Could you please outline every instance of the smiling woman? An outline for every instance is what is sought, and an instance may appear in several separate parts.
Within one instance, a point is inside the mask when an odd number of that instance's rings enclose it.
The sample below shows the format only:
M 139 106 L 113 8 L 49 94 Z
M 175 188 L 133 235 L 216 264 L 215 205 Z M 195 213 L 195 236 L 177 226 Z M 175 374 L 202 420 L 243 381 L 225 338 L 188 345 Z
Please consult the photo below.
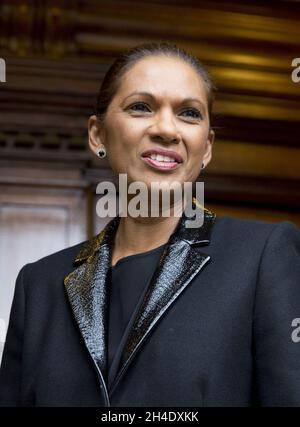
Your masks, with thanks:
M 161 182 L 170 187 L 174 181 L 195 183 L 200 172 L 211 160 L 214 133 L 210 126 L 214 86 L 208 73 L 198 60 L 177 47 L 163 43 L 158 45 L 152 44 L 141 46 L 120 56 L 107 72 L 98 95 L 96 114 L 89 119 L 89 142 L 91 150 L 97 154 L 101 148 L 105 150 L 110 165 L 116 177 L 122 173 L 127 175 L 128 185 L 133 182 L 144 182 L 149 189 L 149 199 L 151 199 L 150 185 L 154 181 Z M 165 218 L 146 218 L 142 219 L 122 218 L 119 226 L 113 251 L 113 263 L 123 256 L 144 251 L 158 246 L 166 242 L 179 220 L 172 215 Z
M 300 231 L 291 221 L 275 223 L 217 216 L 193 197 L 192 202 L 195 213 L 204 215 L 201 226 L 189 229 L 186 212 L 171 198 L 170 216 L 116 216 L 93 238 L 24 266 L 18 274 L 0 373 L 0 406 L 125 406 L 162 407 L 181 406 L 300 406 L 300 346 L 293 334 L 300 307 Z M 197 59 L 179 47 L 166 43 L 148 43 L 131 49 L 118 57 L 106 73 L 100 89 L 95 114 L 88 119 L 89 148 L 101 158 L 106 157 L 116 177 L 126 173 L 128 185 L 141 182 L 150 189 L 153 182 L 166 184 L 196 182 L 202 169 L 211 161 L 214 133 L 211 127 L 213 84 L 207 72 Z
M 210 151 L 207 147 L 202 147 L 207 141 L 211 142 L 214 134 L 210 128 L 210 115 L 208 107 L 205 83 L 193 69 L 181 60 L 160 55 L 145 58 L 134 65 L 130 71 L 125 74 L 116 94 L 111 100 L 105 114 L 98 101 L 98 115 L 90 118 L 90 130 L 93 131 L 93 125 L 98 130 L 108 130 L 112 120 L 115 125 L 114 132 L 95 138 L 91 132 L 91 148 L 95 150 L 101 142 L 101 137 L 105 140 L 104 144 L 107 148 L 109 158 L 117 153 L 116 158 L 120 161 L 121 155 L 120 148 L 124 153 L 123 169 L 130 168 L 125 158 L 130 156 L 138 150 L 138 154 L 144 149 L 163 149 L 167 152 L 169 147 L 175 147 L 174 151 L 180 158 L 184 157 L 188 162 L 188 149 L 196 151 L 197 156 L 195 160 L 200 165 L 206 148 L 207 161 L 210 161 Z M 130 91 L 137 86 L 149 88 L 149 91 Z M 184 150 L 179 142 L 184 139 L 189 146 Z M 190 93 L 198 93 L 200 98 L 185 97 Z M 123 134 L 126 139 L 126 146 L 121 139 Z M 193 164 L 188 167 L 192 169 Z

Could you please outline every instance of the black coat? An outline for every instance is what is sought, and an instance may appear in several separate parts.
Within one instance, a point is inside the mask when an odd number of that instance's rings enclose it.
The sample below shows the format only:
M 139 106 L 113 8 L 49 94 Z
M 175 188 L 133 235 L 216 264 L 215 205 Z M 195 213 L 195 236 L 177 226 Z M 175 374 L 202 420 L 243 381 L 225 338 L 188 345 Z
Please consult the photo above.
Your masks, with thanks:
M 63 250 L 24 266 L 18 275 L 0 376 L 0 402 L 2 406 L 200 406 L 300 406 L 300 341 L 291 339 L 298 335 L 292 320 L 300 317 L 300 231 L 290 220 L 277 223 L 215 216 L 211 211 L 205 210 L 203 227 L 186 229 L 184 213 L 170 239 L 158 265 L 142 304 L 131 320 L 124 336 L 124 345 L 114 359 L 115 380 L 111 388 L 107 388 L 107 282 L 105 278 L 110 264 L 111 244 L 119 219 L 115 218 L 93 239 Z

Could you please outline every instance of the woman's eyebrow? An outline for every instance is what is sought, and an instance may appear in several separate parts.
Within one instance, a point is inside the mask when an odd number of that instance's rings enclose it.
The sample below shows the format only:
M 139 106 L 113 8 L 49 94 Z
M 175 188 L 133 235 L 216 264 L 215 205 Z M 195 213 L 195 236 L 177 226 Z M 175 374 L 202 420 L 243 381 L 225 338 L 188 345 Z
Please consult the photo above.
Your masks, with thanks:
M 151 97 L 153 99 L 155 99 L 155 97 L 152 93 L 143 91 L 136 91 L 134 92 L 133 92 L 124 98 L 124 101 L 128 98 L 135 95 L 143 95 Z M 199 103 L 204 109 L 204 106 L 200 99 L 193 97 L 188 97 L 179 101 L 179 103 L 191 102 L 193 101 Z

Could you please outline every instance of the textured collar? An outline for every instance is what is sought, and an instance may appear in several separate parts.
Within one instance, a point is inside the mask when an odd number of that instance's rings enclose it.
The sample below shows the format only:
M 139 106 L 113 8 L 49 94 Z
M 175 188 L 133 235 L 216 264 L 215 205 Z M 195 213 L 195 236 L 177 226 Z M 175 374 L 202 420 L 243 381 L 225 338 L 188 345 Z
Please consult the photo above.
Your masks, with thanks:
M 192 245 L 209 243 L 212 224 L 216 216 L 216 214 L 206 208 L 193 196 L 193 209 L 199 209 L 199 211 L 204 217 L 202 226 L 197 228 L 186 228 L 185 223 L 191 219 L 186 217 L 184 212 L 180 219 L 177 227 L 172 236 L 176 239 L 180 239 Z M 111 243 L 117 229 L 121 217 L 117 216 L 110 221 L 109 221 L 101 232 L 88 241 L 85 244 L 75 258 L 75 263 L 83 261 L 92 256 L 98 251 L 101 245 L 107 244 Z

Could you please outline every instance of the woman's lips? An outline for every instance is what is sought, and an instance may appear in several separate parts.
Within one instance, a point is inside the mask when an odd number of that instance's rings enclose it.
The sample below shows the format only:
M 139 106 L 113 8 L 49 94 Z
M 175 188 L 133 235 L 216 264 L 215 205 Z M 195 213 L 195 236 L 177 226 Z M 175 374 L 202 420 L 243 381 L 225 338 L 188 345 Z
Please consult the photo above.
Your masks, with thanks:
M 167 162 L 159 161 L 152 159 L 149 157 L 141 157 L 142 160 L 146 163 L 152 167 L 156 169 L 163 170 L 171 170 L 175 169 L 180 166 L 181 163 L 175 162 Z

